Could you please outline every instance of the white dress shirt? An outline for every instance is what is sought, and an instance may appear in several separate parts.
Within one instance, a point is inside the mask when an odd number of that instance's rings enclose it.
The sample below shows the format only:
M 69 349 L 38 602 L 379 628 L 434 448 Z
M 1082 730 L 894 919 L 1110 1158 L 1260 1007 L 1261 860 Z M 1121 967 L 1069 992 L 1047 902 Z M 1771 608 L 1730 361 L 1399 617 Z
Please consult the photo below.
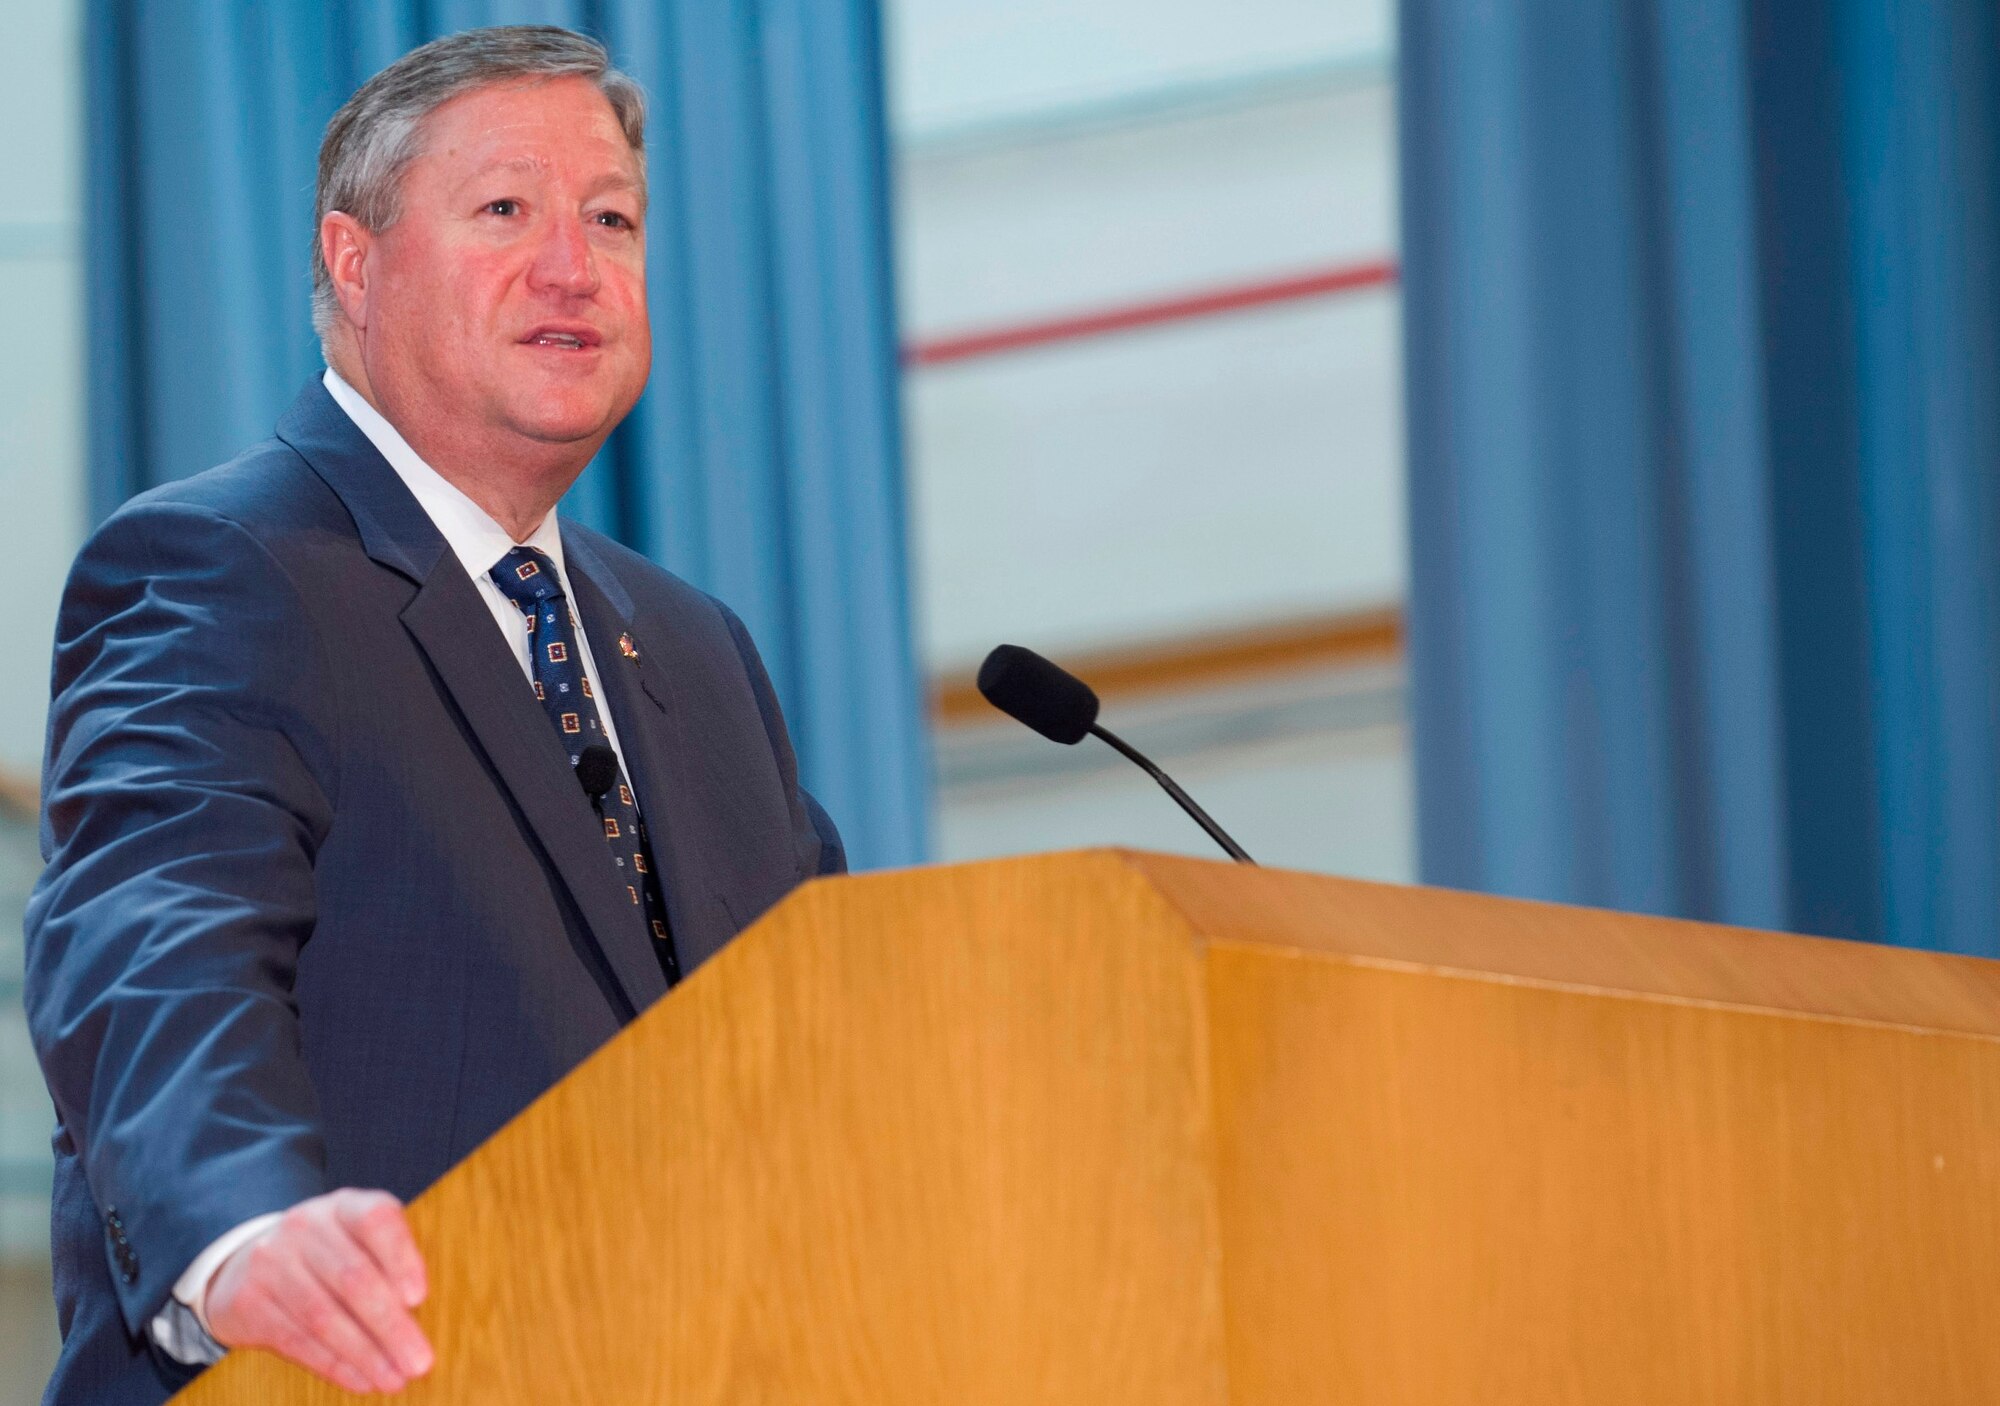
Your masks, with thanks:
M 510 643 L 527 680 L 532 681 L 531 638 L 525 616 L 490 577 L 489 570 L 517 545 L 532 546 L 552 559 L 561 590 L 573 601 L 567 578 L 556 510 L 552 508 L 533 533 L 519 544 L 480 506 L 421 459 L 398 432 L 362 395 L 329 367 L 322 380 L 332 398 L 378 450 L 425 511 L 479 591 L 503 637 Z M 149 1325 L 154 1339 L 168 1355 L 189 1364 L 212 1364 L 225 1353 L 207 1328 L 206 1293 L 214 1273 L 232 1253 L 282 1217 L 276 1212 L 253 1218 L 225 1233 L 200 1253 L 173 1285 L 171 1299 Z M 582 664 L 594 697 L 606 699 L 585 631 L 575 631 Z M 605 734 L 625 775 L 623 756 L 608 702 L 598 708 Z
M 322 380 L 330 394 L 379 451 L 426 512 L 476 585 L 503 636 L 510 641 L 525 677 L 532 682 L 531 637 L 524 614 L 490 577 L 489 570 L 517 545 L 531 546 L 553 559 L 559 585 L 572 602 L 555 508 L 551 509 L 532 534 L 518 543 L 488 513 L 421 459 L 396 429 L 365 399 L 329 367 Z M 585 631 L 576 630 L 582 665 L 596 699 L 606 699 Z M 607 738 L 625 775 L 629 775 L 609 706 L 600 706 L 599 712 Z

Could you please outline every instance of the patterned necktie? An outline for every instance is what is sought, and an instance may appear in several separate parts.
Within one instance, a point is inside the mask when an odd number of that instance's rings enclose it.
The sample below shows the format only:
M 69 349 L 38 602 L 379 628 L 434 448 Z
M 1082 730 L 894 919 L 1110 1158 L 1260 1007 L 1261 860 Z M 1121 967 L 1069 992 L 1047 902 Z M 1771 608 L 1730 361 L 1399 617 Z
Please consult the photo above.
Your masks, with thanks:
M 577 642 L 578 621 L 565 596 L 552 560 L 536 549 L 516 545 L 488 573 L 504 594 L 522 609 L 528 625 L 534 692 L 553 724 L 573 768 L 586 747 L 608 742 Z M 621 763 L 614 784 L 597 806 L 604 833 L 632 904 L 641 909 L 669 986 L 678 982 L 679 970 L 645 828 Z

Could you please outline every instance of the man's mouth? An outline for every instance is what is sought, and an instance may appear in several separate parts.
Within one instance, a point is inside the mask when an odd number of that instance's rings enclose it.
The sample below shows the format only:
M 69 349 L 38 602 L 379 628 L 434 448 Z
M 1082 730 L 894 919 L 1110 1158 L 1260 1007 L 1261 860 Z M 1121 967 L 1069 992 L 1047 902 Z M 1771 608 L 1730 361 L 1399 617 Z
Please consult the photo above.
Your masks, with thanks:
M 576 332 L 545 328 L 536 330 L 524 339 L 524 344 L 566 350 L 579 351 L 598 346 L 599 339 L 594 333 Z

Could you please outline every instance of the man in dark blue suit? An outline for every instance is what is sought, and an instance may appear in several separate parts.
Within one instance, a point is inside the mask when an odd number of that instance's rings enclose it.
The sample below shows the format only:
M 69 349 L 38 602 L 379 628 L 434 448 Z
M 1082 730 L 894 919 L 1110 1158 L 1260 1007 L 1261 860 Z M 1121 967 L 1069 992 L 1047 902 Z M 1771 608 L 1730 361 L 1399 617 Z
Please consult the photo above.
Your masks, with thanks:
M 32 1034 L 59 1114 L 52 1232 L 63 1349 L 47 1402 L 155 1403 L 231 1345 L 266 1346 L 353 1390 L 393 1390 L 429 1369 L 430 1352 L 409 1311 L 425 1295 L 424 1268 L 400 1208 L 803 879 L 844 867 L 835 829 L 800 786 L 780 713 L 747 632 L 727 608 L 603 537 L 556 518 L 555 503 L 637 399 L 651 363 L 644 283 L 643 105 L 593 42 L 557 29 L 515 28 L 462 34 L 416 51 L 369 82 L 330 123 L 321 155 L 314 309 L 329 361 L 265 441 L 224 466 L 133 500 L 87 543 L 68 582 L 58 628 L 42 834 L 48 866 L 29 907 L 27 1001 Z

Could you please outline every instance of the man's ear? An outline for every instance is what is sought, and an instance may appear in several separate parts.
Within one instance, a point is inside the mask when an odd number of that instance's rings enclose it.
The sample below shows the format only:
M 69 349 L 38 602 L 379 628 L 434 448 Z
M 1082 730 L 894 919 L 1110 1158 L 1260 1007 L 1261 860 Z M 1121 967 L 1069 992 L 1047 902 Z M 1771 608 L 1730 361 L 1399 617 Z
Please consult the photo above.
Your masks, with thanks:
M 323 216 L 319 230 L 320 251 L 330 276 L 332 287 L 348 321 L 358 330 L 367 325 L 368 262 L 375 236 L 346 212 L 334 210 Z

